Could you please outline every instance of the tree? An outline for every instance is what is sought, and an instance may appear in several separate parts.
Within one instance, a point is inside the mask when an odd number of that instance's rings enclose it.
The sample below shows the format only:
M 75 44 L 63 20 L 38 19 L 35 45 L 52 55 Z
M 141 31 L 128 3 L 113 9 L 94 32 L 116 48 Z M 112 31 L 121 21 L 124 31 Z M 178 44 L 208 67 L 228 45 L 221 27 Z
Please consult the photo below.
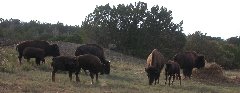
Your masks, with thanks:
M 162 52 L 169 58 L 173 56 L 177 52 L 181 50 L 184 46 L 186 41 L 185 35 L 182 33 L 183 29 L 182 27 L 183 21 L 178 24 L 172 22 L 173 17 L 172 16 L 172 11 L 168 10 L 165 7 L 153 6 L 149 12 L 147 8 L 147 3 L 142 2 L 138 2 L 138 3 L 126 5 L 122 4 L 116 6 L 110 7 L 108 3 L 104 6 L 97 6 L 94 11 L 94 12 L 89 14 L 86 18 L 81 27 L 82 33 L 89 37 L 88 40 L 91 39 L 90 41 L 94 41 L 99 44 L 103 46 L 107 47 L 108 44 L 116 44 L 118 50 L 124 53 L 140 57 L 145 57 L 155 48 L 159 49 Z

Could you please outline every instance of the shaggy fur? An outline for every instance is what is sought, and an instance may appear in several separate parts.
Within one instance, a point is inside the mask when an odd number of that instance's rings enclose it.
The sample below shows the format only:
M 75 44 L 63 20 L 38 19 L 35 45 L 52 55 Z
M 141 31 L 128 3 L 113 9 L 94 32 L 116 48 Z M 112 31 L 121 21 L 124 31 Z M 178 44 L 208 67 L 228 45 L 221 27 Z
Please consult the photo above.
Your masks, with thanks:
M 149 55 L 147 59 L 147 63 L 145 69 L 145 70 L 147 73 L 147 74 L 149 81 L 149 85 L 153 85 L 152 84 L 155 80 L 155 86 L 156 84 L 156 80 L 158 84 L 159 83 L 159 79 L 162 68 L 163 70 L 164 63 L 164 59 L 163 55 L 159 52 L 158 51 L 157 49 L 154 49 L 150 55 Z

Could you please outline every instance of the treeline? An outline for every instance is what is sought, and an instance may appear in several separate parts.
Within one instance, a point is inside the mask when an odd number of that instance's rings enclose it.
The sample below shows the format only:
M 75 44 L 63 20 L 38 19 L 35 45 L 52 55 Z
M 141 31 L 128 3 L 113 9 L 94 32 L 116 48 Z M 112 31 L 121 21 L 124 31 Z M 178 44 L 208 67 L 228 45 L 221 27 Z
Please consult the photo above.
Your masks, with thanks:
M 96 43 L 104 47 L 113 49 L 116 51 L 126 54 L 145 59 L 151 51 L 155 48 L 159 49 L 162 54 L 169 59 L 173 57 L 176 53 L 184 51 L 195 51 L 198 53 L 205 55 L 208 62 L 215 62 L 221 65 L 226 69 L 231 69 L 240 68 L 240 37 L 232 37 L 226 40 L 220 38 L 208 36 L 198 31 L 192 34 L 186 35 L 182 32 L 184 27 L 182 27 L 183 21 L 176 23 L 173 22 L 172 11 L 164 7 L 154 6 L 149 9 L 147 7 L 147 3 L 141 2 L 136 3 L 127 5 L 121 4 L 112 7 L 108 4 L 101 6 L 97 6 L 93 12 L 89 14 L 83 22 L 81 26 L 68 26 L 61 23 L 53 24 L 46 23 L 42 23 L 38 21 L 22 22 L 17 19 L 13 19 L 7 20 L 1 19 L 0 24 L 0 37 L 4 37 L 14 39 L 26 40 L 30 39 L 53 40 L 57 40 L 78 43 Z
M 0 37 L 14 40 L 54 40 L 72 42 L 76 43 L 80 43 L 82 42 L 81 38 L 77 33 L 80 29 L 80 27 L 78 26 L 73 26 L 63 25 L 63 23 L 58 22 L 57 24 L 43 23 L 40 22 L 36 20 L 32 20 L 29 22 L 23 22 L 18 19 L 6 19 L 0 18 Z

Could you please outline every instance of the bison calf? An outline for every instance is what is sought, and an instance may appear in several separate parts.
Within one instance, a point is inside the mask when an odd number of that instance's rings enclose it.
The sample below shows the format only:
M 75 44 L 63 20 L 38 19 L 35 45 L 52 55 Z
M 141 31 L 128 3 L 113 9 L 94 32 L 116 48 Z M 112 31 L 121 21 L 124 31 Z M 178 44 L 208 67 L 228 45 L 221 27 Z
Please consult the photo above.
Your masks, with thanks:
M 165 83 L 166 84 L 167 84 L 167 80 L 169 77 L 169 87 L 170 85 L 170 81 L 173 76 L 172 84 L 172 86 L 175 78 L 175 74 L 180 81 L 180 86 L 181 84 L 181 80 L 180 71 L 180 67 L 178 63 L 173 61 L 168 61 L 168 63 L 166 63 L 165 74 L 166 78 L 164 79 L 166 80 Z
M 52 76 L 52 81 L 55 82 L 55 73 L 59 70 L 64 71 L 68 71 L 69 73 L 70 82 L 72 79 L 72 73 L 76 72 L 75 73 L 76 77 L 76 81 L 80 81 L 78 75 L 80 70 L 79 67 L 78 62 L 76 62 L 76 57 L 68 56 L 57 56 L 59 57 L 55 57 L 51 60 L 53 61 L 51 65 L 53 67 Z
M 98 73 L 101 72 L 99 73 L 104 73 L 103 65 L 98 57 L 90 54 L 86 54 L 78 56 L 77 57 L 77 61 L 79 64 L 80 69 L 89 70 L 91 79 L 92 79 L 92 82 L 91 82 L 93 85 L 94 73 L 96 76 L 96 81 L 98 81 Z
M 29 63 L 30 58 L 35 58 L 36 60 L 36 64 L 39 65 L 40 65 L 40 61 L 43 61 L 41 62 L 45 63 L 45 58 L 44 60 L 45 56 L 45 53 L 43 49 L 39 48 L 32 47 L 28 47 L 24 49 L 23 52 L 23 56 L 25 60 L 26 58 Z

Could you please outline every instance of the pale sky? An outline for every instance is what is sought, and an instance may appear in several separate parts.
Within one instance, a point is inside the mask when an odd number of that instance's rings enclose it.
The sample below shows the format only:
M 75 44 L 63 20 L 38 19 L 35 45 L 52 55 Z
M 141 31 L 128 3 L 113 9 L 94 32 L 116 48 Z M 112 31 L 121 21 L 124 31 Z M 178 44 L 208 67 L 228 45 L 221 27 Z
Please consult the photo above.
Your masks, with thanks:
M 194 33 L 196 31 L 200 31 L 203 33 L 207 33 L 208 36 L 217 37 L 221 37 L 222 39 L 226 39 L 230 37 L 240 36 L 240 0 L 0 0 L 1 5 L 0 6 L 0 18 L 9 19 L 11 18 L 16 19 L 20 19 L 21 21 L 28 22 L 31 20 L 37 20 L 41 22 L 54 23 L 60 22 L 65 24 L 72 25 L 80 25 L 87 15 L 93 12 L 97 5 L 104 5 L 108 3 L 111 5 L 126 4 L 134 3 L 140 1 L 144 2 L 148 4 L 148 9 L 155 5 L 163 6 L 172 11 L 172 14 L 174 23 L 178 23 L 183 19 L 183 27 L 184 31 L 183 31 L 186 35 Z

